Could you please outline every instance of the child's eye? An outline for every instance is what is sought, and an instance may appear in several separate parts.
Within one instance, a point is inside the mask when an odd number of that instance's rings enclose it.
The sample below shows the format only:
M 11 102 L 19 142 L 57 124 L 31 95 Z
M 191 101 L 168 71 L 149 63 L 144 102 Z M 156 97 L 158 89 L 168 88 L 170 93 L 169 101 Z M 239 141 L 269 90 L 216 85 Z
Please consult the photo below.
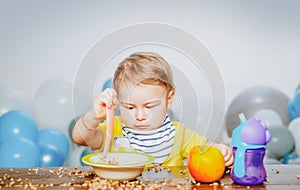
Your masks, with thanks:
M 130 105 L 122 105 L 122 107 L 124 107 L 126 109 L 130 110 L 134 109 L 134 106 Z
M 152 104 L 150 105 L 146 105 L 145 107 L 149 109 L 154 107 L 157 106 Z
M 126 108 L 130 110 L 134 109 L 134 107 L 132 106 L 126 106 Z

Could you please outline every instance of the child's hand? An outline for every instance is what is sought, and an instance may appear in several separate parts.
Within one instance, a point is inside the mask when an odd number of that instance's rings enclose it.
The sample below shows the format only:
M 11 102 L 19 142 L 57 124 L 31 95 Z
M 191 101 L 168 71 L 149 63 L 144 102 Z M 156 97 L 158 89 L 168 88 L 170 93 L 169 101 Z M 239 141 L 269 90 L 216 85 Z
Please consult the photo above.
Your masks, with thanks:
M 97 96 L 94 102 L 94 112 L 97 118 L 101 120 L 103 120 L 106 116 L 106 107 L 115 109 L 118 103 L 117 100 L 117 95 L 115 90 L 111 88 L 106 88 L 102 93 Z
M 218 144 L 214 143 L 213 146 L 214 146 L 220 150 L 224 158 L 225 166 L 227 167 L 231 167 L 233 164 L 234 158 L 232 153 L 232 149 L 228 146 L 223 144 Z

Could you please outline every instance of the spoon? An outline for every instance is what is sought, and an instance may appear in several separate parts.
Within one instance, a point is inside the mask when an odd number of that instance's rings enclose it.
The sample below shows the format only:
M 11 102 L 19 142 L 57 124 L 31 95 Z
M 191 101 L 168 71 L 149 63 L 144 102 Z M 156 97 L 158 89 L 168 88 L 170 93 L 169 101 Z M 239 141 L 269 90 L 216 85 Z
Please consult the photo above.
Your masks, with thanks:
M 102 153 L 101 158 L 105 161 L 109 163 L 111 163 L 114 161 L 107 160 L 107 156 L 110 145 L 111 146 L 113 130 L 114 126 L 114 110 L 115 109 L 106 107 L 106 120 L 107 124 L 106 135 L 104 147 L 103 154 Z

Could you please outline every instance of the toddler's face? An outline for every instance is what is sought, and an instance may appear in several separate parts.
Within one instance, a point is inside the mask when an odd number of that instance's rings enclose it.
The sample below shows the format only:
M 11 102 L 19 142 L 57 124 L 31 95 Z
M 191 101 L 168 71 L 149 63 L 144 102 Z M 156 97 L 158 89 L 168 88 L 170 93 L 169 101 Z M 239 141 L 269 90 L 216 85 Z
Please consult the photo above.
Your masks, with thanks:
M 157 85 L 140 85 L 136 86 L 129 83 L 120 86 L 119 90 L 118 95 L 120 106 L 120 112 L 123 123 L 128 127 L 137 130 L 152 130 L 160 127 L 164 120 L 169 107 L 170 107 L 173 97 L 173 93 L 169 93 L 167 97 L 167 91 L 164 87 Z

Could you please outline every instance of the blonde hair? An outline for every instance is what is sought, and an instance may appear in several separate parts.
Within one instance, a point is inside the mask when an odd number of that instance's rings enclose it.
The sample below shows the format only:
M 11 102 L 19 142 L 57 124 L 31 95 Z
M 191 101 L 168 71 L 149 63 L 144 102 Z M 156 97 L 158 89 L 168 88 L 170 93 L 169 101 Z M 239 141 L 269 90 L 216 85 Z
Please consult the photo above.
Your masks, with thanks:
M 115 72 L 113 84 L 115 90 L 118 92 L 121 82 L 130 82 L 136 85 L 142 84 L 159 85 L 166 87 L 167 92 L 174 91 L 174 85 L 172 76 L 172 72 L 170 66 L 166 60 L 159 55 L 155 53 L 149 52 L 139 52 L 137 53 L 131 54 L 128 58 L 124 59 L 119 65 Z

